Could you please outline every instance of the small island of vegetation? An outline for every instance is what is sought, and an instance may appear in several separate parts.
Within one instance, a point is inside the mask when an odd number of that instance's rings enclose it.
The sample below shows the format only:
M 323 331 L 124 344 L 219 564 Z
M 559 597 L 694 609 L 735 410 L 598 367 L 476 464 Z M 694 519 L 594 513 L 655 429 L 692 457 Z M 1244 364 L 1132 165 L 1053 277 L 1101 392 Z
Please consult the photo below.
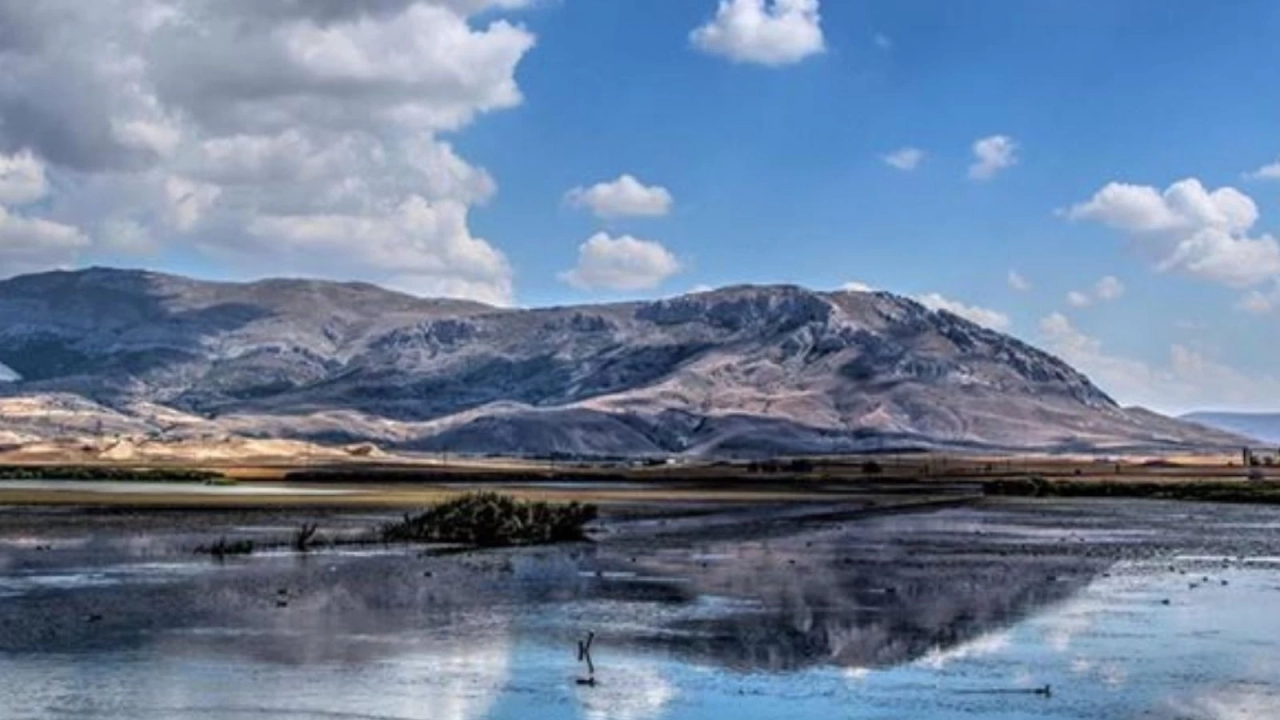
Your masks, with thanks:
M 473 492 L 439 504 L 417 514 L 407 515 L 401 521 L 387 524 L 380 529 L 383 542 L 429 542 L 456 543 L 482 547 L 495 547 L 570 542 L 584 539 L 584 526 L 597 517 L 597 509 L 594 505 L 575 502 L 564 504 L 520 500 L 495 492 Z

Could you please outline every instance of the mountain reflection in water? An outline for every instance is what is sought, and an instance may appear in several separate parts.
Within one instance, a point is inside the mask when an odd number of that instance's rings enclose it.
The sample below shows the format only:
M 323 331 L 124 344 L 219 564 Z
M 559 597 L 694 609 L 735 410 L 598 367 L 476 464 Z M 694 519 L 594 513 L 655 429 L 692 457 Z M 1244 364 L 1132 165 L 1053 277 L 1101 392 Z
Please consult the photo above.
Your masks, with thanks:
M 699 697 L 747 697 L 760 712 L 787 710 L 769 702 L 799 703 L 814 711 L 852 692 L 863 702 L 933 702 L 942 677 L 965 685 L 965 666 L 1003 656 L 997 687 L 1026 688 L 1057 671 L 1069 680 L 1132 692 L 1133 665 L 1116 655 L 1097 657 L 1078 640 L 1097 630 L 1098 614 L 1116 602 L 1161 608 L 1151 592 L 1172 593 L 1186 581 L 1160 564 L 1163 585 L 1109 579 L 1118 559 L 1141 564 L 1173 547 L 1211 555 L 1274 550 L 1274 517 L 1250 531 L 1207 535 L 1177 512 L 1141 519 L 1121 503 L 1088 510 L 962 509 L 788 527 L 785 532 L 718 533 L 712 539 L 611 528 L 596 544 L 436 556 L 399 548 L 352 554 L 274 555 L 217 563 L 179 551 L 184 542 L 139 544 L 130 538 L 61 544 L 52 552 L 14 544 L 6 552 L 3 579 L 19 589 L 0 599 L 0 706 L 28 709 L 14 717 L 83 716 L 108 718 L 269 717 L 463 718 L 536 716 L 635 719 L 687 716 Z M 596 659 L 601 683 L 593 688 L 578 686 L 574 644 L 588 629 L 597 632 Z M 1191 703 L 1226 708 L 1240 692 L 1209 672 Z M 33 580 L 50 575 L 109 577 L 110 582 L 44 584 Z M 970 709 L 1005 701 L 982 695 L 959 695 Z M 1271 689 L 1249 688 L 1250 707 L 1272 701 Z M 1046 651 L 1066 663 L 1053 672 L 1037 654 Z M 1143 698 L 1144 708 L 1175 700 L 1163 696 Z M 1178 619 L 1176 599 L 1164 617 Z M 1264 664 L 1277 649 L 1261 649 Z

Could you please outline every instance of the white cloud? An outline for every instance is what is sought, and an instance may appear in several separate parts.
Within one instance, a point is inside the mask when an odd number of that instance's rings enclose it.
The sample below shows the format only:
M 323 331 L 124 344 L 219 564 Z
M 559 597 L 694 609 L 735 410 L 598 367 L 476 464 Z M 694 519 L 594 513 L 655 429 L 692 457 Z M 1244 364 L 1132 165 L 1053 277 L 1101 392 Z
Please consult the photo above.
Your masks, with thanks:
M 673 197 L 666 188 L 659 186 L 646 186 L 630 174 L 624 174 L 615 180 L 598 183 L 588 188 L 576 187 L 566 193 L 565 200 L 573 206 L 589 208 L 596 216 L 603 218 L 627 216 L 662 216 L 668 214 L 673 204 Z
M 1001 171 L 1017 164 L 1020 160 L 1017 156 L 1018 144 L 1013 138 L 1005 135 L 995 135 L 980 139 L 974 142 L 972 149 L 976 161 L 970 166 L 968 174 L 971 179 L 980 180 L 987 180 L 992 178 Z
M 183 137 L 176 123 L 163 118 L 155 119 L 113 119 L 112 124 L 112 132 L 116 139 L 125 147 L 146 153 L 151 153 L 158 157 L 170 157 L 180 147 Z
M 991 309 L 967 304 L 948 298 L 937 292 L 931 292 L 913 296 L 912 299 L 929 309 L 935 311 L 946 311 L 975 323 L 991 329 L 1003 332 L 1008 330 L 1013 323 L 1007 314 Z M 851 281 L 843 284 L 839 290 L 846 292 L 867 293 L 878 292 L 877 288 L 859 281 Z
M 900 149 L 882 156 L 882 160 L 888 165 L 902 171 L 910 171 L 915 169 L 925 157 L 925 152 L 919 148 L 911 147 L 904 147 Z
M 1068 213 L 1070 218 L 1095 220 L 1119 229 L 1132 232 L 1193 231 L 1209 227 L 1233 233 L 1248 230 L 1258 220 L 1258 209 L 1252 199 L 1235 188 L 1225 187 L 1209 192 L 1197 179 L 1189 178 L 1173 183 L 1162 193 L 1153 187 L 1111 182 L 1087 201 L 1073 206 Z
M 873 41 L 877 47 L 885 51 L 892 49 L 893 45 L 892 39 L 883 33 L 876 33 L 873 37 Z
M 1246 287 L 1280 275 L 1280 244 L 1270 235 L 1250 236 L 1250 231 L 1258 220 L 1258 208 L 1250 197 L 1229 186 L 1209 192 L 1198 180 L 1191 178 L 1174 183 L 1162 192 L 1153 187 L 1116 183 L 1108 184 L 1087 201 L 1074 206 L 1065 213 L 1071 219 L 1096 221 L 1130 234 L 1138 243 L 1140 250 L 1152 256 L 1158 270 L 1176 269 L 1195 277 L 1235 287 Z
M 1102 278 L 1095 284 L 1094 291 L 1096 297 L 1101 301 L 1111 301 L 1117 299 L 1123 295 L 1126 289 L 1122 281 L 1115 277 L 1110 275 Z
M 1280 393 L 1280 380 L 1269 376 L 1251 376 L 1213 360 L 1183 345 L 1175 344 L 1170 347 L 1167 362 L 1162 365 L 1152 365 L 1140 360 L 1112 355 L 1106 352 L 1101 341 L 1082 332 L 1060 313 L 1054 313 L 1040 320 L 1040 334 L 1044 347 L 1084 373 L 1104 390 L 1124 405 L 1138 405 L 1166 412 L 1178 413 L 1201 408 L 1274 409 L 1271 399 Z
M 1264 293 L 1257 290 L 1251 290 L 1243 296 L 1237 305 L 1237 308 L 1254 314 L 1264 314 L 1268 313 L 1275 307 L 1277 299 L 1275 292 L 1268 293 Z
M 916 296 L 914 299 L 931 310 L 944 310 L 978 324 L 997 331 L 1007 331 L 1011 326 L 1011 321 L 1008 315 L 992 309 L 969 305 L 945 297 L 937 293 L 928 293 L 923 295 Z
M 594 235 L 579 247 L 577 267 L 560 275 L 562 280 L 580 289 L 600 289 L 622 291 L 641 290 L 654 288 L 681 270 L 680 261 L 659 242 L 638 239 L 627 235 L 614 238 L 603 232 Z
M 513 107 L 523 100 L 513 74 L 516 64 L 532 47 L 535 39 L 526 30 L 501 20 L 476 29 L 455 9 L 415 0 L 382 3 L 389 11 L 368 14 L 351 2 L 349 15 L 338 19 L 322 17 L 327 3 L 293 3 L 299 16 L 270 21 L 268 3 L 243 3 L 239 13 L 228 11 L 216 0 L 205 0 L 196 16 L 208 21 L 208 26 L 176 24 L 160 37 L 160 49 L 168 59 L 157 81 L 165 98 L 208 120 L 278 132 L 296 124 L 312 125 L 319 121 L 349 125 L 376 122 L 430 131 L 454 130 L 468 125 L 477 114 Z M 267 32 L 242 32 L 249 22 L 264 25 Z M 195 88 L 180 85 L 195 75 Z M 249 68 L 261 65 L 260 72 L 249 74 Z M 226 25 L 239 18 L 244 25 Z
M 1067 301 L 1070 306 L 1078 308 L 1086 307 L 1092 304 L 1092 299 L 1088 294 L 1078 291 L 1071 291 L 1067 293 Z
M 1254 171 L 1245 174 L 1246 179 L 1269 180 L 1280 180 L 1280 160 L 1261 167 Z
M 49 190 L 44 163 L 28 150 L 11 155 L 0 154 L 0 204 L 12 206 L 29 204 L 43 198 Z
M 126 218 L 111 218 L 102 223 L 98 236 L 102 246 L 116 252 L 133 255 L 148 255 L 153 254 L 159 250 L 160 246 L 152 233 L 142 224 L 134 220 Z
M 1100 303 L 1111 302 L 1121 297 L 1126 289 L 1122 281 L 1115 277 L 1108 275 L 1096 282 L 1092 288 L 1087 291 L 1070 291 L 1067 295 L 1067 303 L 1073 307 L 1081 308 L 1090 306 L 1096 302 Z
M 202 218 L 212 207 L 222 193 L 222 189 L 215 185 L 197 182 L 178 176 L 169 176 L 165 182 L 165 191 L 168 202 L 168 218 L 171 225 L 180 232 L 188 232 L 195 228 Z
M 486 242 L 471 236 L 467 224 L 467 205 L 451 200 L 432 202 L 415 195 L 391 210 L 358 214 L 312 214 L 257 217 L 248 230 L 287 266 L 341 273 L 341 267 L 328 268 L 322 264 L 327 260 L 341 264 L 343 258 L 358 254 L 363 263 L 384 273 L 390 286 L 420 295 L 465 297 L 504 306 L 512 302 L 511 271 L 505 256 Z
M 522 103 L 515 69 L 536 42 L 531 32 L 502 18 L 476 14 L 526 6 L 528 0 L 327 0 L 276 2 L 253 0 L 97 0 L 92 2 L 0 3 L 0 32 L 0 152 L 23 148 L 58 181 L 47 199 L 49 222 L 93 229 L 96 257 L 163 252 L 174 246 L 196 249 L 236 270 L 261 276 L 264 267 L 273 271 L 367 280 L 493 301 L 511 301 L 511 272 L 499 250 L 472 236 L 465 225 L 470 207 L 492 198 L 497 185 L 485 170 L 468 164 L 439 134 L 462 130 L 481 116 Z M 323 236 L 328 257 L 299 251 L 296 241 L 300 227 L 365 227 L 364 222 L 380 230 L 376 242 Z M 420 201 L 436 211 L 436 224 L 425 229 L 406 224 L 405 210 Z M 278 238 L 263 234 L 271 228 L 286 233 Z
M 723 56 L 735 62 L 752 63 L 773 66 L 792 64 L 824 51 L 825 43 L 820 23 L 819 0 L 720 0 L 715 18 L 691 32 L 690 39 L 694 46 L 707 53 Z
M 1260 315 L 1268 314 L 1280 307 L 1280 280 L 1276 280 L 1268 288 L 1258 289 L 1252 289 L 1242 295 L 1235 305 L 1236 309 L 1253 314 Z
M 80 251 L 89 246 L 89 240 L 78 228 L 40 218 L 33 218 L 15 214 L 0 205 L 0 275 L 10 275 L 67 264 L 74 261 Z
M 1015 270 L 1011 269 L 1008 274 L 1007 281 L 1010 288 L 1019 292 L 1026 292 L 1032 289 L 1032 284 L 1022 275 Z

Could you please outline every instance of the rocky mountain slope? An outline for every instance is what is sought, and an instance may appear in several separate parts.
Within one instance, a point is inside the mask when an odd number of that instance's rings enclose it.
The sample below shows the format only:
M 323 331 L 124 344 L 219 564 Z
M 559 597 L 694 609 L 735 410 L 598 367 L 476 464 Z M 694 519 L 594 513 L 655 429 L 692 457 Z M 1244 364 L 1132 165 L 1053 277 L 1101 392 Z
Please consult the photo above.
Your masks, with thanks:
M 495 308 L 462 301 L 421 299 L 362 284 L 276 279 L 244 284 L 206 282 L 155 273 L 97 268 L 17 277 L 0 283 L 0 362 L 19 378 L 0 385 L 0 431 L 41 435 L 69 431 L 171 434 L 220 432 L 337 441 L 370 440 L 403 448 L 478 453 L 629 455 L 664 453 L 719 455 L 852 452 L 899 446 L 1074 450 L 1237 445 L 1239 437 L 1120 406 L 1064 362 L 1011 337 L 887 293 L 813 292 L 793 286 L 735 287 L 658 301 L 524 310 Z

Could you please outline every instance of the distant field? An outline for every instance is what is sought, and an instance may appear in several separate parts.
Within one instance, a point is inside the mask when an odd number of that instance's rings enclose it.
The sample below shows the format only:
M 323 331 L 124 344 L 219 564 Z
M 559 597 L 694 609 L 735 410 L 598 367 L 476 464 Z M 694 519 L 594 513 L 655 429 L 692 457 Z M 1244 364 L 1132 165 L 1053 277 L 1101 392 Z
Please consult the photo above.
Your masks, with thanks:
M 54 483 L 0 486 L 0 504 L 207 507 L 322 506 L 399 508 L 423 506 L 477 487 L 495 488 L 525 498 L 558 501 L 580 500 L 603 504 L 654 503 L 754 503 L 830 501 L 847 497 L 897 503 L 943 497 L 979 497 L 984 495 L 1128 496 L 1251 502 L 1280 502 L 1280 467 L 1242 468 L 1238 456 L 1196 456 L 1108 459 L 1072 457 L 905 454 L 855 457 L 778 459 L 773 461 L 657 464 L 639 466 L 500 459 L 366 458 L 298 462 L 276 457 L 269 462 L 144 463 L 97 460 L 90 462 L 13 462 L 0 454 L 0 477 L 27 477 L 80 481 L 60 488 Z M 209 485 L 232 484 L 254 486 L 252 492 L 166 490 L 162 485 L 144 492 L 120 492 L 86 485 L 96 479 L 106 483 L 133 480 L 175 482 L 200 480 Z

